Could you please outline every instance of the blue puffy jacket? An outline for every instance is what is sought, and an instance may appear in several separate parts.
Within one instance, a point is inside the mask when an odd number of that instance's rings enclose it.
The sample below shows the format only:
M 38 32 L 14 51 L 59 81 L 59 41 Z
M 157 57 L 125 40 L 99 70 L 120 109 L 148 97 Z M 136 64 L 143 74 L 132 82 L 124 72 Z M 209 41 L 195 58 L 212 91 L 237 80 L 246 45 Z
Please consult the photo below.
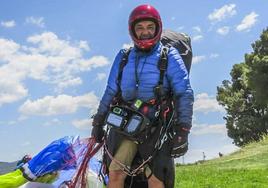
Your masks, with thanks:
M 158 43 L 148 54 L 140 51 L 134 47 L 131 51 L 128 58 L 128 62 L 124 68 L 122 74 L 121 88 L 123 100 L 130 101 L 138 98 L 144 101 L 148 101 L 151 99 L 155 98 L 154 91 L 154 87 L 158 84 L 160 73 L 158 66 L 158 62 L 160 57 L 162 44 Z M 176 110 L 179 123 L 184 123 L 191 126 L 192 122 L 193 104 L 193 91 L 190 85 L 188 73 L 181 57 L 177 50 L 171 46 L 168 53 L 168 66 L 164 78 L 164 88 L 165 92 L 172 91 L 176 101 Z M 118 91 L 117 81 L 121 60 L 125 50 L 121 50 L 117 55 L 113 63 L 105 92 L 100 102 L 98 110 L 98 114 L 105 115 L 108 111 L 113 98 Z M 137 70 L 137 80 L 136 82 L 135 67 Z M 138 82 L 138 86 L 136 86 Z

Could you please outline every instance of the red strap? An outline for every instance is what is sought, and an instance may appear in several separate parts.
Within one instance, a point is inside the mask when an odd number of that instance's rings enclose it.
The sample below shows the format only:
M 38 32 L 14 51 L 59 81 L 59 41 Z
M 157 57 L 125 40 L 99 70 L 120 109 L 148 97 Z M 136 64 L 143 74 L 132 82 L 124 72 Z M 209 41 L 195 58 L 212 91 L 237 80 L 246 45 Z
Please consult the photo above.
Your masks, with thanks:
M 89 160 L 95 155 L 102 146 L 104 142 L 100 143 L 97 145 L 95 140 L 92 136 L 91 138 L 89 138 L 88 144 L 87 148 L 88 147 L 87 151 L 79 168 L 74 178 L 69 187 L 72 188 L 78 187 L 77 186 L 77 184 L 80 178 L 82 178 L 81 185 L 81 187 L 85 187 L 86 185 L 85 186 L 86 181 L 85 180 L 85 176 L 88 165 Z
M 182 130 L 188 132 L 190 132 L 190 129 L 188 128 L 182 127 Z
M 154 105 L 156 104 L 156 99 L 154 97 L 152 100 L 151 98 L 148 102 L 149 104 Z
M 164 118 L 166 118 L 169 111 L 170 111 L 169 107 L 167 107 L 166 111 L 165 109 L 163 116 L 164 114 Z

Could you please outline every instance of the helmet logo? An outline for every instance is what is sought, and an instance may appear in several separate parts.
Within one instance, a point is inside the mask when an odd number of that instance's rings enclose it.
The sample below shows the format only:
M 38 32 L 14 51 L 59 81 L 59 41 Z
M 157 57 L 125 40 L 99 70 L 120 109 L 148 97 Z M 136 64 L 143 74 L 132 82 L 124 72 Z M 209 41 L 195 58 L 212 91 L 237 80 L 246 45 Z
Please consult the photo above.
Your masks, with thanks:
M 140 13 L 142 14 L 147 14 L 147 11 L 145 10 Z

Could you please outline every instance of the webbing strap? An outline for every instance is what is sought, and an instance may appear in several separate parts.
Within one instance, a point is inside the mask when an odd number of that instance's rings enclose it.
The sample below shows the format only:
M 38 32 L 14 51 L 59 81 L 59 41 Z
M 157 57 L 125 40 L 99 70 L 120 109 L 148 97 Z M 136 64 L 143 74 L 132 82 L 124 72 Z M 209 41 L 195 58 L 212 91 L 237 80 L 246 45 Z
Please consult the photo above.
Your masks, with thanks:
M 167 56 L 168 52 L 168 47 L 163 46 L 161 50 L 161 54 L 158 66 L 160 71 L 160 77 L 158 83 L 158 85 L 163 85 L 164 75 L 167 68 L 168 62 Z
M 123 69 L 127 63 L 128 61 L 128 57 L 132 48 L 127 48 L 129 49 L 126 49 L 123 55 L 119 68 L 118 78 L 117 79 L 118 91 L 116 96 L 120 98 L 121 96 L 122 98 L 121 94 L 122 96 L 121 84 Z

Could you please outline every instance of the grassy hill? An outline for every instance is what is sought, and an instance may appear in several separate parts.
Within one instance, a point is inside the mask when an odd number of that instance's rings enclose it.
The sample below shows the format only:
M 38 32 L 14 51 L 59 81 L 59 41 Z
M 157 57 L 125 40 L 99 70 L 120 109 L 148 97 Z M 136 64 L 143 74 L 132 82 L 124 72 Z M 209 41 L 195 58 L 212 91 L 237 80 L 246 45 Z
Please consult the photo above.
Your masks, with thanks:
M 268 136 L 259 142 L 252 143 L 242 148 L 238 151 L 231 154 L 230 155 L 196 164 L 178 166 L 176 169 L 176 180 L 175 187 L 182 188 L 268 188 Z

